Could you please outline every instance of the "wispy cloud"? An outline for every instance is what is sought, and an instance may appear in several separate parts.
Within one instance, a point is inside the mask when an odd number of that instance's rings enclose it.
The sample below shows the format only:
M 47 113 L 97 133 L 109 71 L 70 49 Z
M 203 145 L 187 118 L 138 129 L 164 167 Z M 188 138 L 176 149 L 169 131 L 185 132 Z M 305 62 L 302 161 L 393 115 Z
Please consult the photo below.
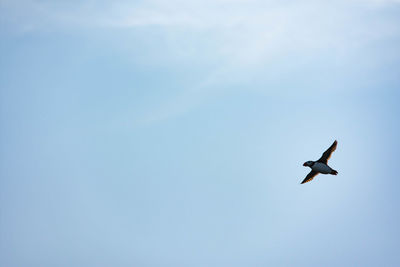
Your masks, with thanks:
M 187 31 L 207 33 L 209 38 L 213 38 L 215 42 L 220 44 L 215 52 L 245 63 L 262 60 L 278 53 L 285 53 L 289 50 L 297 49 L 342 48 L 350 48 L 366 41 L 393 33 L 398 32 L 390 19 L 377 18 L 367 10 L 369 4 L 389 5 L 400 2 L 396 0 L 368 0 L 338 1 L 334 3 L 323 3 L 316 1 L 289 2 L 252 0 L 248 1 L 233 0 L 201 1 L 184 1 L 178 0 L 166 1 L 152 0 L 135 3 L 128 1 L 115 1 L 111 2 L 99 1 L 61 2 L 25 0 L 17 1 L 1 0 L 3 19 L 25 31 L 32 30 L 57 30 L 61 27 L 74 27 L 78 29 L 89 30 L 93 28 L 124 28 L 128 29 L 141 27 L 156 26 L 162 29 L 174 38 L 181 38 Z
M 216 52 L 244 62 L 254 62 L 274 54 L 293 49 L 339 48 L 355 46 L 360 43 L 398 31 L 390 18 L 376 17 L 367 10 L 369 4 L 387 5 L 400 3 L 400 0 L 367 0 L 337 1 L 333 3 L 322 3 L 318 1 L 285 2 L 277 1 L 242 0 L 190 1 L 175 0 L 169 1 L 151 0 L 134 3 L 130 1 L 72 1 L 62 2 L 23 0 L 17 1 L 1 0 L 3 20 L 25 31 L 32 30 L 56 30 L 60 27 L 73 27 L 77 29 L 106 28 L 134 28 L 152 26 L 156 26 L 178 38 L 177 29 L 184 35 L 185 31 L 196 32 L 204 32 L 217 43 L 221 44 Z
M 10 26 L 23 31 L 59 31 L 66 28 L 88 31 L 94 28 L 128 30 L 142 29 L 147 26 L 147 33 L 155 28 L 165 34 L 171 54 L 179 55 L 188 62 L 200 57 L 215 62 L 214 66 L 203 79 L 167 102 L 157 110 L 151 112 L 145 120 L 154 121 L 174 116 L 190 109 L 212 92 L 217 84 L 228 77 L 233 80 L 251 78 L 256 70 L 269 64 L 277 71 L 285 72 L 296 67 L 300 57 L 317 58 L 321 55 L 330 55 L 338 61 L 348 61 L 353 53 L 357 53 L 370 43 L 400 35 L 399 19 L 393 16 L 386 16 L 386 12 L 394 5 L 398 5 L 400 0 L 361 0 L 326 2 L 308 0 L 297 2 L 288 1 L 234 0 L 196 0 L 192 1 L 174 0 L 169 1 L 153 0 L 136 2 L 128 1 L 68 1 L 62 2 L 23 0 L 17 1 L 1 0 L 2 19 Z M 155 48 L 154 53 L 162 53 L 164 44 Z M 199 50 L 194 48 L 201 48 L 202 54 L 198 54 Z

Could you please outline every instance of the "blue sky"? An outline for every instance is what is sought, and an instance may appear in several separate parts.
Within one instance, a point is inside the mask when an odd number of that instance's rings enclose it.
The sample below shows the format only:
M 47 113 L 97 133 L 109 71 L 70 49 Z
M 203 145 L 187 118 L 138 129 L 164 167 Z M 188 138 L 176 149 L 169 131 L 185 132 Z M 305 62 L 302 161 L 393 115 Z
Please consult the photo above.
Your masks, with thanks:
M 230 266 L 396 266 L 400 265 L 399 246 L 400 203 L 398 174 L 400 123 L 400 50 L 400 1 L 355 0 L 327 3 L 320 1 L 198 0 L 146 1 L 16 1 L 0 0 L 0 126 L 0 266 Z M 339 172 L 338 176 L 318 176 L 310 183 L 299 185 L 310 170 L 301 165 L 308 160 L 316 160 L 336 138 L 339 144 L 329 163 Z

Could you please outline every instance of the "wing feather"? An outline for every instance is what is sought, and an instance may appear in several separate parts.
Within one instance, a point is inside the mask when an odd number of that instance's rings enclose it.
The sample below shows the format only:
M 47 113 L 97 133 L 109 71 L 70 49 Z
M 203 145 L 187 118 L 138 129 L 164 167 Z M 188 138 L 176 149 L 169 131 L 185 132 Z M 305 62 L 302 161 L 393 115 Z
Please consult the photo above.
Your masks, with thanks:
M 331 155 L 336 149 L 337 145 L 337 141 L 335 140 L 331 146 L 325 151 L 319 160 L 316 161 L 322 163 L 327 164 L 328 161 L 331 156 Z
M 317 172 L 312 170 L 301 183 L 302 184 L 306 183 L 312 180 L 313 180 L 313 178 L 319 173 Z

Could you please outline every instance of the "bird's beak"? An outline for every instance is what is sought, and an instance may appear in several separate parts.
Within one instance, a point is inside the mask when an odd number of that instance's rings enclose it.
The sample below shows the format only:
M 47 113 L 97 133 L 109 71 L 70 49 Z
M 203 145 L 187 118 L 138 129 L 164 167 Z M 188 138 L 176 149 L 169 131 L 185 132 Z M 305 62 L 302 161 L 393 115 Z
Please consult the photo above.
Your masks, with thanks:
M 305 164 L 304 162 L 303 166 L 307 166 L 306 162 Z

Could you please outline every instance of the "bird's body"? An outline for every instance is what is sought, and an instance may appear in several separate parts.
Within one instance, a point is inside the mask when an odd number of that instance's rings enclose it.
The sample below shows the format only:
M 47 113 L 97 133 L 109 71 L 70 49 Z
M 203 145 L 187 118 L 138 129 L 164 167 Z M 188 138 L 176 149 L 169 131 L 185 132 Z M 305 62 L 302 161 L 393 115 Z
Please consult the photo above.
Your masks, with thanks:
M 312 170 L 317 172 L 319 173 L 326 174 L 330 174 L 332 172 L 332 168 L 331 168 L 327 165 L 323 163 L 318 162 L 314 162 L 314 163 L 311 167 Z
M 336 150 L 337 143 L 336 139 L 333 144 L 325 151 L 319 160 L 315 161 L 308 161 L 303 164 L 303 166 L 309 167 L 312 169 L 311 171 L 302 182 L 301 184 L 306 183 L 310 181 L 317 175 L 320 173 L 325 174 L 337 175 L 337 171 L 328 166 L 328 161 L 332 153 Z

